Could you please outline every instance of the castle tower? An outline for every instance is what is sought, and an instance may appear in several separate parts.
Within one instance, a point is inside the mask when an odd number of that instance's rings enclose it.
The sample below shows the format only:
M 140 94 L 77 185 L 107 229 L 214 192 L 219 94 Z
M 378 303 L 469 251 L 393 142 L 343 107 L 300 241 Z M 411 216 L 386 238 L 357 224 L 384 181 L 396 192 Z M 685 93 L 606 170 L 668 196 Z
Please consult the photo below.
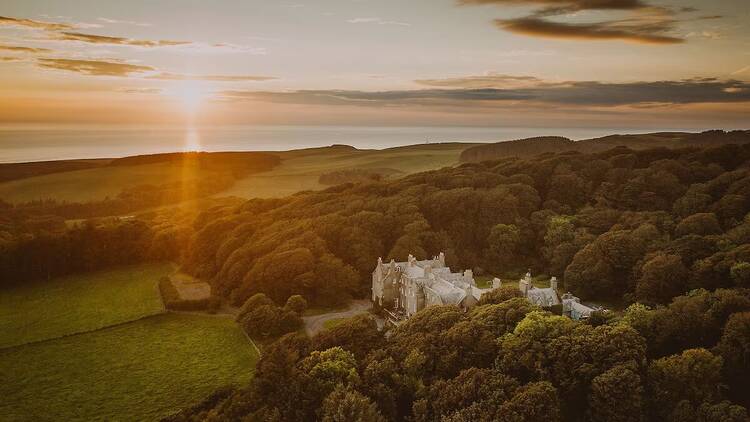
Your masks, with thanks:
M 492 280 L 492 289 L 497 289 L 501 287 L 502 287 L 502 280 L 496 277 Z

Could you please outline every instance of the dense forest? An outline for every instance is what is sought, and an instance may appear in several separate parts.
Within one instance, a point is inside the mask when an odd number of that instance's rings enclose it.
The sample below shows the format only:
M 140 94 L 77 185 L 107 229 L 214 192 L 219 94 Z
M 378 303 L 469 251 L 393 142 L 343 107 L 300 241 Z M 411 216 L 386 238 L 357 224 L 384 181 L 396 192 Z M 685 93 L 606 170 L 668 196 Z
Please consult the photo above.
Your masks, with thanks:
M 315 304 L 331 304 L 368 291 L 372 268 L 378 257 L 402 259 L 410 253 L 423 259 L 445 250 L 449 265 L 455 269 L 470 268 L 476 273 L 514 277 L 528 269 L 563 279 L 565 288 L 585 299 L 654 305 L 670 303 L 671 299 L 695 289 L 750 287 L 746 262 L 750 262 L 750 221 L 746 218 L 750 205 L 750 146 L 729 145 L 715 148 L 635 151 L 620 147 L 598 154 L 567 153 L 542 155 L 528 160 L 510 158 L 493 162 L 474 163 L 405 177 L 397 181 L 340 185 L 321 192 L 309 192 L 282 199 L 251 200 L 238 207 L 215 208 L 195 220 L 195 232 L 184 266 L 197 276 L 212 280 L 216 289 L 239 305 L 255 293 L 264 293 L 279 303 L 298 293 Z
M 61 226 L 56 218 L 25 214 L 6 205 L 0 271 L 18 281 L 134 260 L 171 258 L 181 261 L 184 270 L 211 282 L 214 293 L 244 307 L 243 322 L 281 320 L 264 328 L 262 335 L 280 334 L 299 326 L 297 303 L 302 298 L 312 306 L 339 304 L 368 294 L 372 269 L 378 257 L 403 260 L 410 252 L 421 259 L 445 251 L 448 264 L 456 270 L 471 268 L 478 275 L 497 276 L 513 281 L 529 268 L 536 274 L 555 275 L 577 296 L 609 305 L 616 310 L 579 323 L 531 306 L 511 288 L 496 292 L 467 314 L 450 306 L 428 308 L 385 336 L 365 315 L 309 338 L 292 333 L 267 346 L 249 387 L 221 389 L 202 403 L 175 416 L 173 420 L 360 421 L 410 420 L 415 421 L 747 421 L 750 368 L 750 145 L 723 146 L 636 150 L 620 147 L 594 153 L 566 152 L 480 162 L 407 176 L 398 180 L 339 185 L 319 192 L 304 192 L 282 199 L 208 201 L 198 210 L 180 213 L 168 209 L 92 225 Z

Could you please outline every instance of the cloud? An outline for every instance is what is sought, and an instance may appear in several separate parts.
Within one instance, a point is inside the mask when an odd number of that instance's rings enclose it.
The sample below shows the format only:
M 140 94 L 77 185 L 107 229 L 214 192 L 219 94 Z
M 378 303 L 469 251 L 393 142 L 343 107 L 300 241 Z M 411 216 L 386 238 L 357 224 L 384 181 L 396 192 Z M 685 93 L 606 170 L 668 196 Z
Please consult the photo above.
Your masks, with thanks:
M 140 88 L 120 88 L 116 90 L 119 92 L 125 93 L 140 94 L 159 94 L 163 92 L 162 88 L 142 87 Z
M 652 7 L 647 4 L 639 0 L 459 0 L 458 3 L 462 5 L 486 5 L 519 6 L 528 5 L 541 7 L 540 14 L 560 14 L 571 13 L 584 10 L 634 10 Z
M 23 59 L 19 57 L 4 56 L 0 56 L 0 62 L 16 62 L 23 61 Z
M 148 79 L 167 80 L 194 80 L 218 82 L 235 82 L 258 81 L 265 81 L 279 79 L 275 77 L 256 75 L 202 75 L 180 74 L 162 72 L 155 75 L 148 76 Z
M 504 89 L 494 88 L 431 89 L 382 91 L 330 90 L 310 90 L 279 92 L 261 91 L 225 91 L 221 94 L 224 99 L 237 101 L 248 100 L 298 104 L 388 106 L 420 105 L 424 106 L 447 105 L 478 106 L 491 107 L 510 102 L 515 103 L 542 104 L 585 107 L 607 107 L 630 106 L 635 107 L 714 103 L 727 103 L 750 102 L 750 83 L 740 81 L 705 78 L 673 81 L 614 83 L 591 81 L 579 81 L 552 83 L 540 81 L 534 86 Z
M 43 48 L 27 47 L 23 46 L 19 46 L 1 45 L 0 43 L 0 51 L 9 51 L 27 53 L 48 53 L 54 51 L 49 49 Z
M 684 43 L 685 38 L 674 34 L 675 27 L 682 22 L 721 18 L 718 16 L 704 16 L 681 19 L 677 17 L 680 13 L 692 13 L 698 10 L 691 8 L 671 8 L 652 5 L 641 0 L 457 0 L 460 5 L 530 6 L 536 7 L 530 14 L 517 18 L 498 19 L 494 21 L 497 27 L 516 34 L 549 38 L 592 41 L 599 40 L 614 40 L 656 45 Z M 592 11 L 629 12 L 630 17 L 623 19 L 613 19 L 587 23 L 575 22 L 562 22 L 551 18 L 568 16 L 577 12 Z
M 49 31 L 68 30 L 74 29 L 73 25 L 65 23 L 56 23 L 39 21 L 28 19 L 14 18 L 10 17 L 0 16 L 0 25 L 6 25 L 19 26 Z
M 134 74 L 154 71 L 154 67 L 119 62 L 99 60 L 81 60 L 69 59 L 47 58 L 41 58 L 36 61 L 40 67 L 44 68 L 74 72 L 85 75 L 125 77 Z
M 662 34 L 671 29 L 671 23 L 667 21 L 646 26 L 642 25 L 621 25 L 619 21 L 605 22 L 586 24 L 576 24 L 562 23 L 531 17 L 502 20 L 495 20 L 496 25 L 507 31 L 518 34 L 549 38 L 583 40 L 617 40 L 647 44 L 676 44 L 683 43 L 685 39 Z
M 103 17 L 98 17 L 97 20 L 105 23 L 112 24 L 121 24 L 139 26 L 144 27 L 153 26 L 149 23 L 147 23 L 125 20 L 120 20 L 107 18 Z
M 143 40 L 120 37 L 98 35 L 75 32 L 64 31 L 53 34 L 50 39 L 65 41 L 78 41 L 87 43 L 98 44 L 123 45 L 145 47 L 161 47 L 187 45 L 192 43 L 188 41 L 160 40 Z
M 348 23 L 355 24 L 371 24 L 386 25 L 407 26 L 411 26 L 411 24 L 404 22 L 386 20 L 376 17 L 361 17 L 359 18 L 355 18 L 347 20 Z
M 750 66 L 746 66 L 731 73 L 731 75 L 737 75 L 745 73 L 750 72 Z
M 515 88 L 540 85 L 543 81 L 538 78 L 531 76 L 521 76 L 507 75 L 495 73 L 489 73 L 485 75 L 438 79 L 420 79 L 415 81 L 417 84 L 434 87 L 475 89 L 480 88 Z

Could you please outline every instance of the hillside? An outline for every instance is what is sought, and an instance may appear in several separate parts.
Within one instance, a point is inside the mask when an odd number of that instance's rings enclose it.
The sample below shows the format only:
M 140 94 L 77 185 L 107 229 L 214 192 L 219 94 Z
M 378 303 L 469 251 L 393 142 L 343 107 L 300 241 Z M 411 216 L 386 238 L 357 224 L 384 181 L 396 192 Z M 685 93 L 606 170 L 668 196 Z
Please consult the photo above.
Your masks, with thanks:
M 521 157 L 531 157 L 539 154 L 572 151 L 587 153 L 593 153 L 605 151 L 612 148 L 621 146 L 636 150 L 640 150 L 652 148 L 676 148 L 718 146 L 728 144 L 741 144 L 750 143 L 750 131 L 734 131 L 728 132 L 716 130 L 699 133 L 666 132 L 634 135 L 612 135 L 599 138 L 575 141 L 562 137 L 537 137 L 476 146 L 465 150 L 460 157 L 461 162 L 477 162 L 514 156 Z

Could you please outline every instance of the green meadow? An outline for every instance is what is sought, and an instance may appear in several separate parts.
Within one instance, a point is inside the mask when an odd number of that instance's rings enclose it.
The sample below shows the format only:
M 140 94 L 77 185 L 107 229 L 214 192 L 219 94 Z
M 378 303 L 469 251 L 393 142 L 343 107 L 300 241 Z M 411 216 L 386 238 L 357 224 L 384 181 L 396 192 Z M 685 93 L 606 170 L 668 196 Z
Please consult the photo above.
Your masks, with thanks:
M 117 166 L 105 166 L 89 169 L 61 172 L 37 176 L 0 183 L 0 198 L 10 202 L 23 202 L 41 199 L 54 199 L 62 201 L 79 202 L 102 200 L 108 197 L 113 198 L 125 189 L 147 184 L 156 185 L 177 182 L 187 175 L 198 178 L 205 170 L 198 171 L 187 169 L 172 163 L 153 163 L 139 165 Z
M 318 148 L 277 153 L 282 159 L 281 164 L 269 171 L 251 175 L 236 182 L 232 188 L 215 196 L 235 196 L 247 198 L 257 197 L 262 198 L 287 196 L 303 190 L 320 190 L 328 187 L 317 182 L 321 174 L 339 170 L 360 169 L 392 169 L 400 171 L 405 175 L 413 173 L 437 169 L 458 164 L 461 152 L 475 144 L 463 143 L 446 143 L 444 144 L 427 144 L 376 150 L 358 150 L 346 147 Z
M 244 385 L 251 379 L 258 355 L 246 337 L 231 318 L 225 317 L 168 313 L 89 333 L 0 350 L 0 420 L 27 421 L 156 421 L 202 399 L 217 388 L 227 385 Z
M 333 171 L 357 169 L 391 169 L 400 171 L 402 175 L 441 168 L 458 164 L 461 152 L 476 144 L 464 143 L 445 143 L 416 145 L 378 150 L 361 150 L 342 146 L 275 152 L 283 161 L 270 171 L 253 174 L 239 180 L 229 189 L 214 196 L 237 196 L 242 198 L 287 196 L 303 190 L 318 190 L 328 187 L 317 182 L 320 175 Z M 53 199 L 72 202 L 96 201 L 115 197 L 124 189 L 146 184 L 163 184 L 180 181 L 183 177 L 193 178 L 208 175 L 210 170 L 185 168 L 171 163 L 151 163 L 125 166 L 103 166 L 89 169 L 64 171 L 19 179 L 0 183 L 0 198 L 13 203 L 44 199 Z
M 157 285 L 159 278 L 172 272 L 174 266 L 169 263 L 157 263 L 132 266 L 54 279 L 47 282 L 42 281 L 0 290 L 0 343 L 0 348 L 28 343 L 101 328 L 164 312 Z

